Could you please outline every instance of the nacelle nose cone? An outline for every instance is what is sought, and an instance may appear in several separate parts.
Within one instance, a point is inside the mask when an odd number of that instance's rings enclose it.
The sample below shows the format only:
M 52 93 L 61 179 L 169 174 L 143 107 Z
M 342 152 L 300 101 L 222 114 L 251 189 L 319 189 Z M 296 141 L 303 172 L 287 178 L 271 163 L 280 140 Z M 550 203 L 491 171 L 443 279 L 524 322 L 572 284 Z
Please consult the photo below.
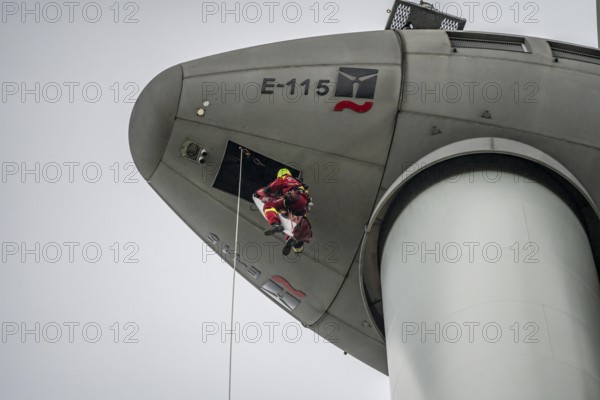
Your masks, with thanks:
M 131 154 L 138 170 L 145 179 L 149 180 L 157 169 L 170 138 L 179 105 L 183 80 L 182 66 L 178 65 L 164 71 L 154 78 L 144 89 L 140 95 L 132 111 L 129 128 L 129 141 Z

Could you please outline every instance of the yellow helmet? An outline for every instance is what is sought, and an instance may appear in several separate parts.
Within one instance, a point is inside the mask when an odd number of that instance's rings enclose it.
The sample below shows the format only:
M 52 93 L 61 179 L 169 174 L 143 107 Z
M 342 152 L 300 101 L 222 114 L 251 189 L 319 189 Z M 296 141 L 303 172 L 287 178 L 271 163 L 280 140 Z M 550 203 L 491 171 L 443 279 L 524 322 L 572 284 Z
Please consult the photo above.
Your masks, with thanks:
M 283 168 L 278 171 L 277 177 L 280 178 L 284 177 L 286 175 L 290 175 L 291 177 L 291 173 L 287 168 Z

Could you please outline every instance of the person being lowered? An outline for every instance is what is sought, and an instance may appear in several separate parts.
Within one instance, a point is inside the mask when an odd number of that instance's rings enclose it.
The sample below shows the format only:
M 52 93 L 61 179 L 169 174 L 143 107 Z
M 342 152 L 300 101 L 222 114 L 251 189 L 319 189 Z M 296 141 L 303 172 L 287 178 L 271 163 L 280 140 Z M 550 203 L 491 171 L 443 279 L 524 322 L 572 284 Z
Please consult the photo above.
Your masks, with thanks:
M 286 236 L 286 244 L 283 249 L 283 254 L 287 256 L 293 248 L 295 254 L 300 254 L 304 249 L 304 242 L 308 242 L 312 237 L 312 233 L 310 225 L 306 217 L 312 204 L 310 196 L 304 184 L 299 180 L 294 178 L 291 173 L 287 168 L 279 169 L 276 179 L 267 186 L 256 191 L 254 195 L 263 202 L 263 213 L 270 226 L 265 232 L 265 235 L 273 235 L 284 231 L 280 216 L 284 216 L 290 220 L 293 224 L 293 231 L 292 236 Z

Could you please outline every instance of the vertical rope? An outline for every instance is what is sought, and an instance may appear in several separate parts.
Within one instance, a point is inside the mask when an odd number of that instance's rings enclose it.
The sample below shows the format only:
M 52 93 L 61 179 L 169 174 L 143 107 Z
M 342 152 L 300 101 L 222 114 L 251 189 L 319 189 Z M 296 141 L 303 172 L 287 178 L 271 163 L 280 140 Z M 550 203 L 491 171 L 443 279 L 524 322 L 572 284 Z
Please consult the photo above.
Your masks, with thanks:
M 239 180 L 237 204 L 234 251 L 233 273 L 231 305 L 230 328 L 232 333 L 230 338 L 229 357 L 229 374 L 228 395 L 228 399 L 231 400 L 232 365 L 233 337 L 234 306 L 236 273 L 237 261 L 237 256 L 239 224 L 240 207 L 241 191 L 242 175 L 243 153 L 243 148 L 240 146 L 240 157 Z

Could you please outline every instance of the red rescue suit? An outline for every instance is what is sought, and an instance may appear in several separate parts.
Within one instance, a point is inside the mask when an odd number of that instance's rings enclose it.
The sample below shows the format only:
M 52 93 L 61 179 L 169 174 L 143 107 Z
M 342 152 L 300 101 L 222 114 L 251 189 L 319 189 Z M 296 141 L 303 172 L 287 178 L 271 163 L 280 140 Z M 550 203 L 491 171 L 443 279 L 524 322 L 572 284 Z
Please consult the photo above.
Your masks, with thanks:
M 263 209 L 266 218 L 270 225 L 281 222 L 278 214 L 285 214 L 290 213 L 297 216 L 303 216 L 307 213 L 310 201 L 310 198 L 301 182 L 289 175 L 278 178 L 267 186 L 257 191 L 258 198 L 268 197 L 272 198 L 264 204 Z

